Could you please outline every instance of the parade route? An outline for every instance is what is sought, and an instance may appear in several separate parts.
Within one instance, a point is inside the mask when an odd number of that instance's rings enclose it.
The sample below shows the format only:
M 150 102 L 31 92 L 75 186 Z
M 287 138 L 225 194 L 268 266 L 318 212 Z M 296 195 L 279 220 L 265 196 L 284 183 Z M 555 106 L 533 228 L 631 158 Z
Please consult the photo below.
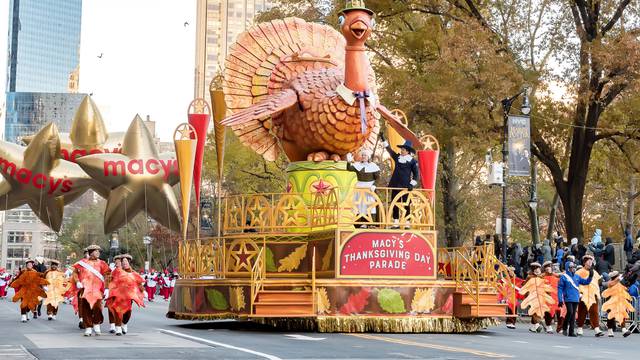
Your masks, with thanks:
M 190 359 L 347 359 L 513 359 L 560 358 L 569 355 L 585 359 L 597 359 L 613 357 L 621 359 L 634 358 L 636 351 L 637 333 L 624 340 L 619 332 L 615 338 L 594 338 L 591 331 L 584 331 L 589 335 L 582 338 L 569 338 L 556 334 L 532 334 L 528 332 L 528 324 L 520 323 L 515 331 L 499 326 L 474 334 L 343 334 L 283 332 L 255 324 L 230 321 L 204 322 L 175 321 L 165 318 L 167 303 L 161 300 L 148 304 L 145 309 L 135 309 L 128 334 L 120 337 L 109 334 L 107 325 L 103 324 L 101 337 L 83 337 L 70 305 L 62 305 L 58 320 L 49 322 L 45 317 L 31 320 L 25 324 L 19 323 L 18 305 L 4 298 L 0 303 L 0 355 L 7 360 L 39 359 L 45 360 L 104 359 Z M 88 345 L 96 351 L 86 352 Z

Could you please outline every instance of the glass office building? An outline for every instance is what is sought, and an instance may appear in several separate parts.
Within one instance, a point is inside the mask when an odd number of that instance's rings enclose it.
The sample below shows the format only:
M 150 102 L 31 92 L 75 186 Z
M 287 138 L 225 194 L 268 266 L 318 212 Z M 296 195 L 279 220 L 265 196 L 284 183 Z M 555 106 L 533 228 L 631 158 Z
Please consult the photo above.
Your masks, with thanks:
M 78 80 L 82 6 L 82 0 L 9 0 L 9 26 L 7 74 L 7 92 L 44 92 L 55 93 L 77 92 Z

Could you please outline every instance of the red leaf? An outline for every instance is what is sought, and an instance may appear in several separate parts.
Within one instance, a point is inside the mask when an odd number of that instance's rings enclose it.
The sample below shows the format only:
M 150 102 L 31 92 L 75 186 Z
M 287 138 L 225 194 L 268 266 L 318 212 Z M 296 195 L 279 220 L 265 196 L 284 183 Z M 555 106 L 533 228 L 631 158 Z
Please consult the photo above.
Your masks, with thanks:
M 446 314 L 452 313 L 453 307 L 453 294 L 449 294 L 448 298 L 444 305 L 441 307 L 441 311 Z
M 347 302 L 340 308 L 340 313 L 345 314 L 359 313 L 363 311 L 365 307 L 368 303 L 368 299 L 371 293 L 370 288 L 362 288 L 358 293 L 350 295 Z

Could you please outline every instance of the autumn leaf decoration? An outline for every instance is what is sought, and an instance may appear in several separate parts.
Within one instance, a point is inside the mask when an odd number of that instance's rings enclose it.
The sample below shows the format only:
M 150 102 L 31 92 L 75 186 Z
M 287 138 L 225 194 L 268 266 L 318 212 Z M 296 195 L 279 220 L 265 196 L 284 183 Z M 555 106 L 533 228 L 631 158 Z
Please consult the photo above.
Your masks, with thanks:
M 286 271 L 290 272 L 298 268 L 301 262 L 306 255 L 307 245 L 306 243 L 295 249 L 292 253 L 287 256 L 279 261 L 280 265 L 278 268 L 278 272 Z
M 426 288 L 422 289 L 416 289 L 411 305 L 411 311 L 415 313 L 428 313 L 434 308 L 435 304 L 435 296 L 434 289 Z
M 594 304 L 596 304 L 601 297 L 599 283 L 601 276 L 596 272 L 594 272 L 592 280 L 588 285 L 580 285 L 579 287 L 580 295 L 581 293 L 580 301 L 584 303 L 588 310 Z M 577 271 L 576 274 L 584 279 L 588 279 L 588 271 L 584 268 Z
M 191 293 L 191 289 L 187 287 L 181 288 L 182 292 L 182 301 L 184 309 L 189 312 L 193 311 L 193 305 Z
M 321 287 L 316 290 L 316 295 L 317 313 L 320 314 L 324 314 L 329 312 L 331 305 L 328 296 L 326 288 Z
M 364 309 L 368 303 L 369 298 L 371 293 L 371 290 L 367 288 L 363 288 L 358 292 L 349 296 L 347 301 L 340 309 L 340 313 L 344 314 L 361 313 Z
M 329 244 L 325 253 L 322 259 L 322 263 L 321 268 L 322 271 L 328 270 L 330 265 L 333 254 L 334 240 L 332 239 Z
M 230 290 L 229 303 L 230 301 L 231 310 L 238 311 L 244 309 L 246 305 L 245 299 L 244 292 L 242 287 L 231 287 Z
M 529 306 L 528 315 L 536 315 L 543 317 L 545 312 L 548 312 L 550 309 L 548 304 L 552 303 L 554 301 L 550 294 L 554 289 L 547 283 L 546 283 L 544 278 L 535 277 L 528 280 L 520 290 L 520 295 L 527 295 L 521 304 L 521 308 L 525 309 Z
M 214 289 L 205 289 L 207 299 L 212 308 L 216 310 L 227 310 L 229 306 L 227 301 L 223 293 L 218 290 Z
M 632 299 L 626 288 L 622 284 L 618 283 L 602 292 L 602 296 L 609 299 L 602 305 L 602 310 L 608 312 L 608 319 L 614 319 L 622 324 L 629 317 L 627 312 L 633 312 L 634 308 L 630 302 Z
M 378 291 L 377 298 L 378 302 L 380 306 L 385 312 L 390 313 L 402 313 L 406 312 L 404 301 L 401 295 L 398 291 L 389 288 L 385 288 Z

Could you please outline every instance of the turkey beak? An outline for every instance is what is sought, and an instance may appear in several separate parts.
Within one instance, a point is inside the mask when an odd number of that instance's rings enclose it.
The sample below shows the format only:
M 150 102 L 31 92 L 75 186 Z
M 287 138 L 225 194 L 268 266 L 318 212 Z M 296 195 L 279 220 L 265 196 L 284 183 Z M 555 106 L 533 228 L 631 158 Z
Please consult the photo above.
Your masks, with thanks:
M 351 24 L 349 28 L 352 34 L 355 38 L 360 39 L 364 36 L 366 32 L 369 28 L 362 20 L 358 20 Z

